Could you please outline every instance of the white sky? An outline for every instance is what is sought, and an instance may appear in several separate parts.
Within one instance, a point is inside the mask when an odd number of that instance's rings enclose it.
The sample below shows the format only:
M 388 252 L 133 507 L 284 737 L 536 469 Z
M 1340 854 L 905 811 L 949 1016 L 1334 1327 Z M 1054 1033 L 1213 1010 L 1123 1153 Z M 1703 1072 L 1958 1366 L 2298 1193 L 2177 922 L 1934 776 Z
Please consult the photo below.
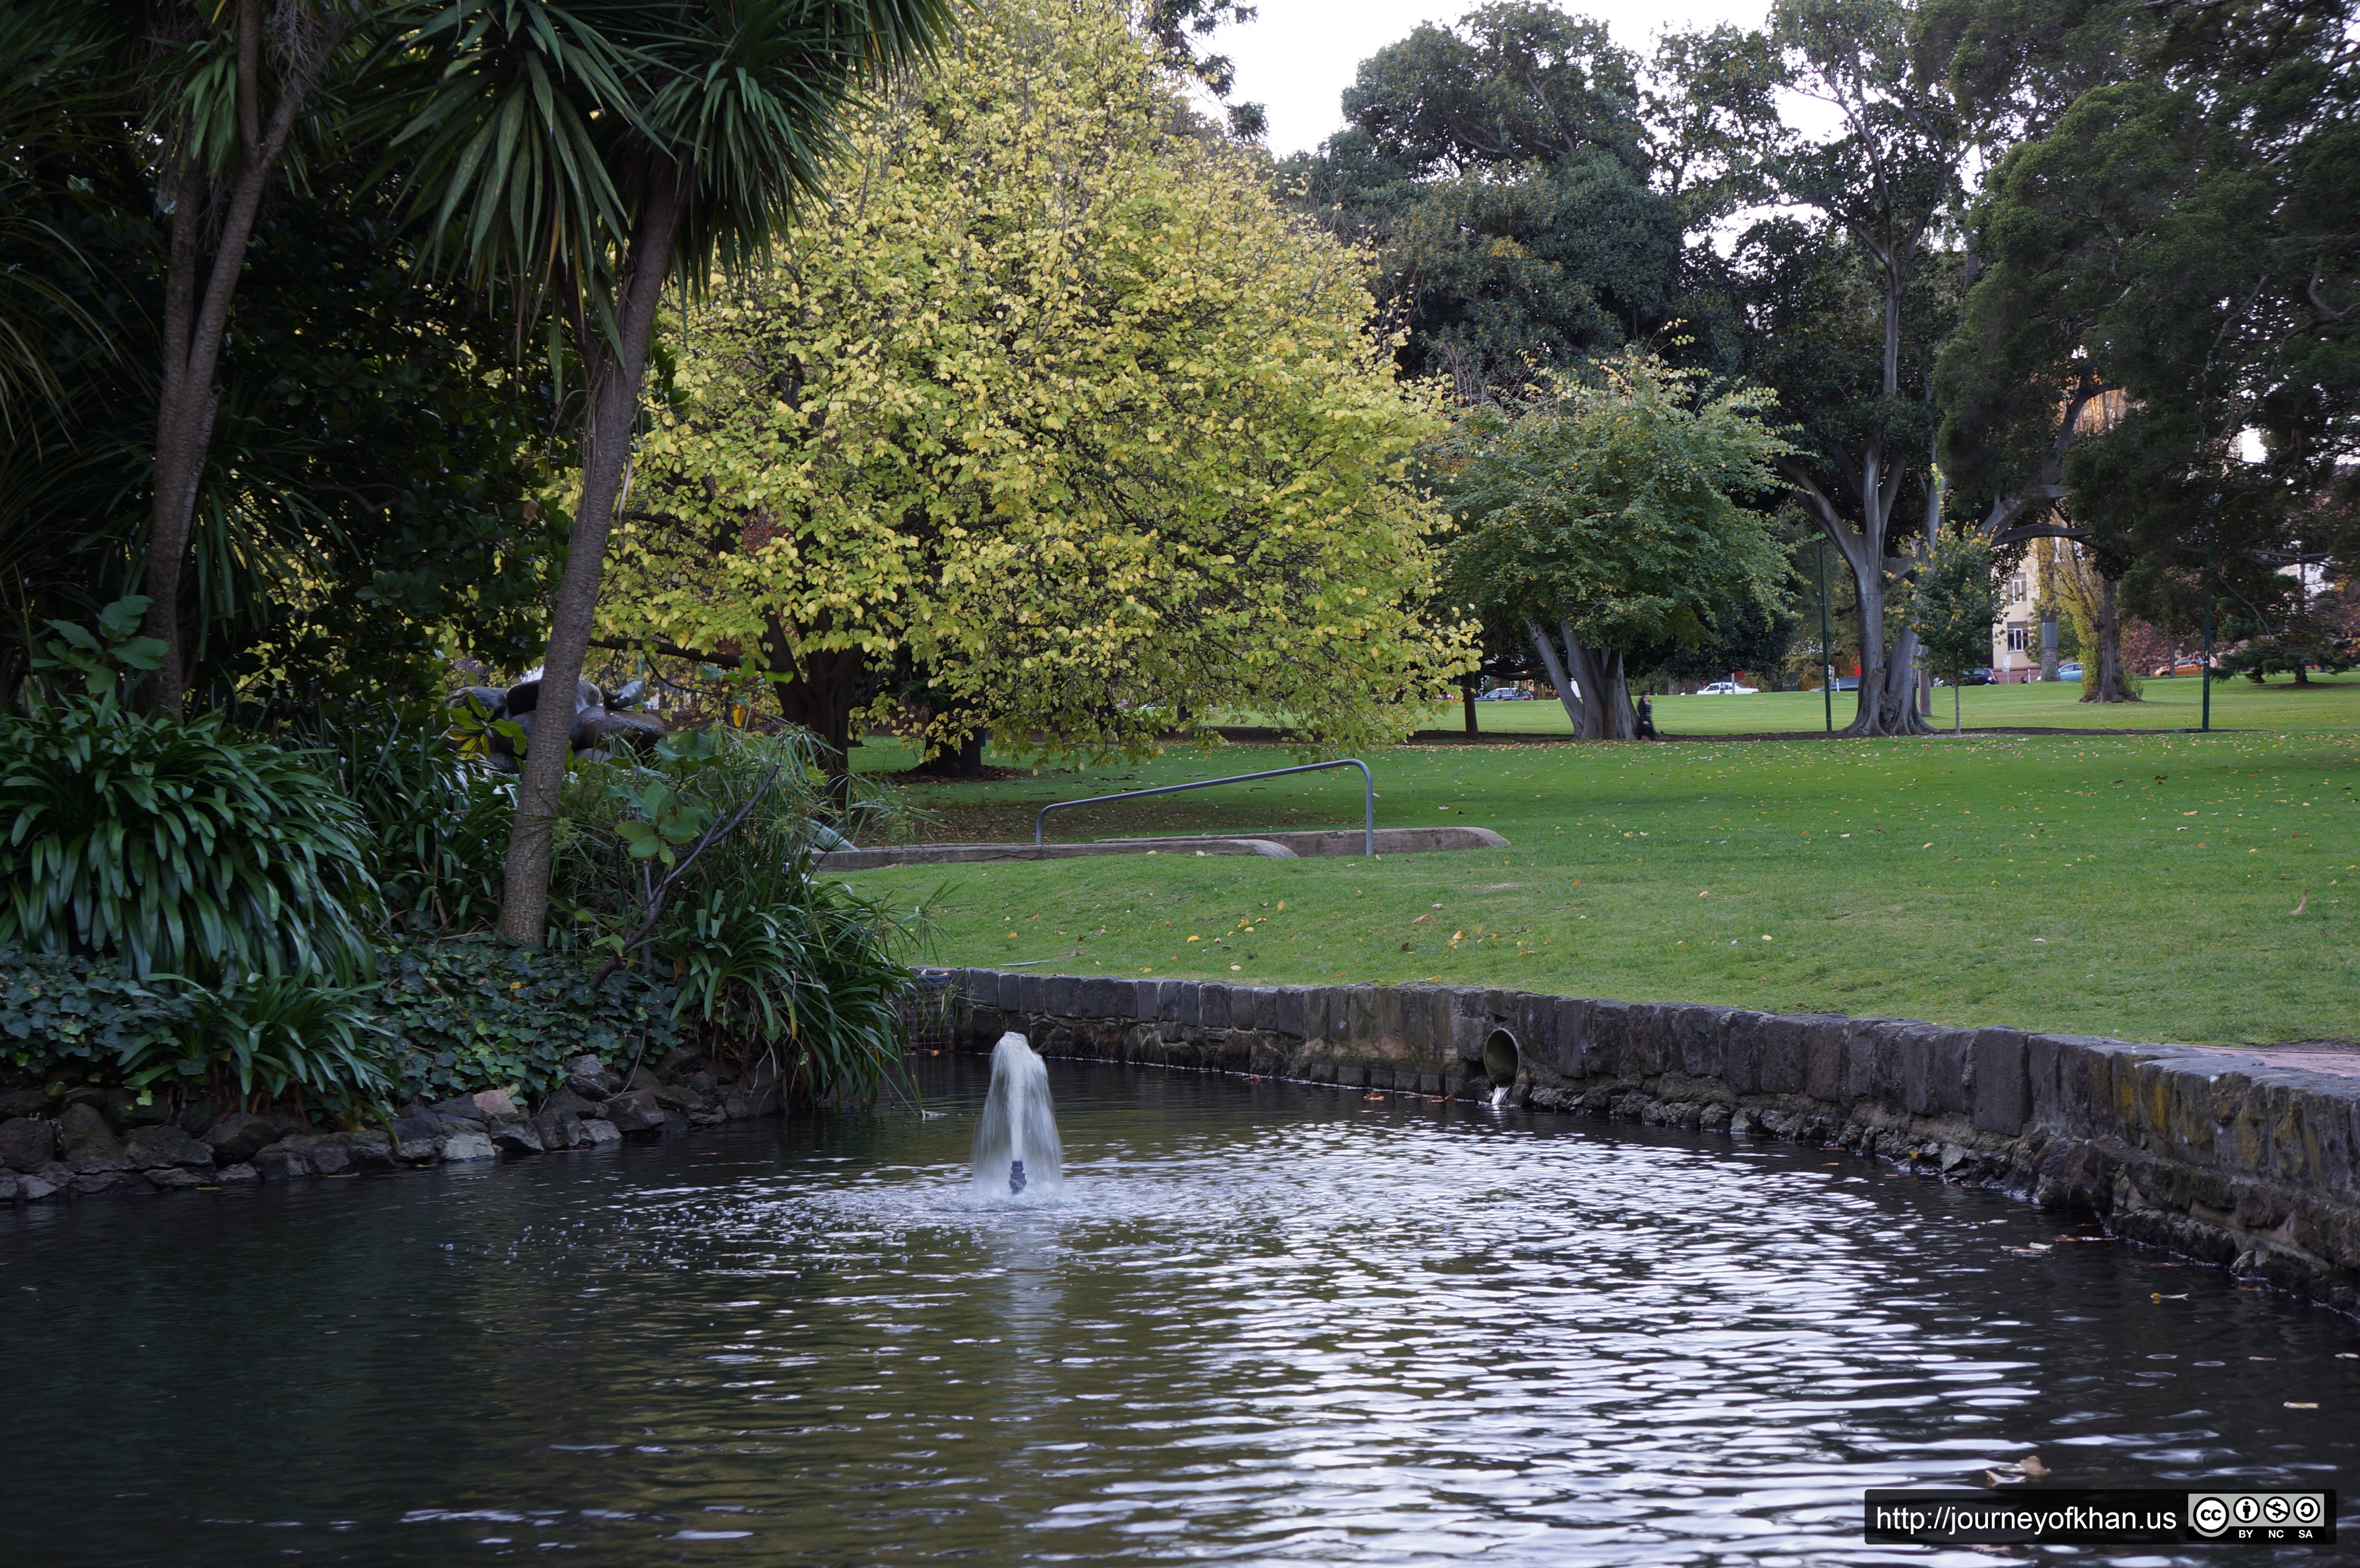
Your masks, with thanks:
M 1237 65 L 1233 101 L 1263 103 L 1269 114 L 1268 147 L 1278 156 L 1312 148 L 1341 126 L 1340 94 L 1354 81 L 1360 63 L 1383 47 L 1408 36 L 1422 21 L 1450 23 L 1475 8 L 1476 0 L 1261 0 L 1257 20 L 1216 32 L 1209 48 L 1229 54 Z M 1757 28 L 1767 19 L 1768 0 L 1576 0 L 1560 8 L 1604 21 L 1619 43 L 1644 58 L 1661 33 L 1728 22 Z

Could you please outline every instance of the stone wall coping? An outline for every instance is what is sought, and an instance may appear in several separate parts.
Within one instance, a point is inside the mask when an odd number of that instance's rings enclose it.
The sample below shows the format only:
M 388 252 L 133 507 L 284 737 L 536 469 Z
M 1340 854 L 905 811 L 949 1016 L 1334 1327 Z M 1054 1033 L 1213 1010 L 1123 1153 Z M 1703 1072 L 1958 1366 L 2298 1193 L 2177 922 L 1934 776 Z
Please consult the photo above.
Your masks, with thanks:
M 1945 1173 L 2011 1187 L 2052 1206 L 2093 1208 L 2124 1234 L 2245 1269 L 2349 1309 L 2360 1307 L 2360 1076 L 2256 1062 L 2202 1048 L 2052 1032 L 1822 1014 L 1779 1015 L 1721 1006 L 1589 998 L 1438 984 L 1266 985 L 1157 977 L 1074 975 L 979 968 L 923 971 L 922 984 L 953 991 L 955 1040 L 983 1044 L 1003 1026 L 1026 1029 L 1046 1054 L 1076 1054 L 1426 1093 L 1489 1095 L 1497 1082 L 1484 1043 L 1503 1028 L 1516 1042 L 1513 1094 L 1526 1105 L 1816 1138 L 1913 1161 L 1937 1149 Z

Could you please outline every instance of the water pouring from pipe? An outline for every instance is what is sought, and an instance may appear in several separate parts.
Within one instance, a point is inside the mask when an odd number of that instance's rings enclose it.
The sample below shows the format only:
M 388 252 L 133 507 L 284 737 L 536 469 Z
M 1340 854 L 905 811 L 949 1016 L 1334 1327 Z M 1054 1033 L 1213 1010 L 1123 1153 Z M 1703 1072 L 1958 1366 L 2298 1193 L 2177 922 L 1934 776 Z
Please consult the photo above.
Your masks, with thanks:
M 1492 1086 L 1488 1104 L 1493 1109 L 1503 1108 L 1507 1103 L 1522 1066 L 1521 1051 L 1513 1034 L 1506 1029 L 1494 1029 L 1486 1039 L 1482 1051 L 1482 1067 Z
M 972 1152 L 973 1185 L 978 1193 L 990 1196 L 1052 1195 L 1063 1189 L 1062 1149 L 1051 1102 L 1045 1066 L 1022 1034 L 1005 1032 L 994 1048 L 989 1087 Z

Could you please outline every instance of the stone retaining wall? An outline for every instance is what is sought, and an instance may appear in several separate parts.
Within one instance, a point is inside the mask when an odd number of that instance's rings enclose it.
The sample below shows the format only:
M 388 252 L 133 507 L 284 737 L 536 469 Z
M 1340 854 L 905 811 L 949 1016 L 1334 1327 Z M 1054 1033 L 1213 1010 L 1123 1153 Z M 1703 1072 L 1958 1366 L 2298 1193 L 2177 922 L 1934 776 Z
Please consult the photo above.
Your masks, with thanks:
M 1575 1114 L 1840 1146 L 2020 1193 L 2048 1208 L 2094 1212 L 2114 1234 L 2216 1263 L 2350 1312 L 2360 1308 L 2360 1081 L 2298 1070 L 2254 1069 L 2209 1052 L 2087 1037 L 1677 1004 L 1644 1004 L 1432 985 L 1284 987 L 959 970 L 927 974 L 955 994 L 955 1039 L 960 1049 L 987 1049 L 1005 1029 L 1023 1032 L 1043 1054 L 1151 1063 L 1437 1095 L 1480 1098 L 1506 1086 L 1513 1104 Z

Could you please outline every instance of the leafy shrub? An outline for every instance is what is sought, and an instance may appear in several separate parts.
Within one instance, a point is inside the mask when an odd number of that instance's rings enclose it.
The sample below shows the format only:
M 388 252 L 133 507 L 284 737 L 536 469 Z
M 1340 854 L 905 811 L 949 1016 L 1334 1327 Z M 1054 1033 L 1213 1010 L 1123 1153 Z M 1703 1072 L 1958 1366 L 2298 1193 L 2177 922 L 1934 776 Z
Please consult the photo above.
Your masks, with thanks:
M 25 713 L 0 720 L 0 942 L 19 942 L 41 951 L 120 958 L 137 975 L 167 970 L 204 982 L 247 974 L 330 973 L 349 979 L 371 972 L 376 959 L 366 923 L 377 903 L 358 815 L 322 775 L 279 746 L 227 735 L 217 713 L 181 723 L 126 710 L 117 693 L 55 697 L 34 691 Z
M 583 944 L 641 971 L 668 976 L 681 986 L 672 1012 L 725 1070 L 740 1071 L 767 1057 L 790 1083 L 817 1094 L 840 1086 L 872 1091 L 899 1057 L 904 1032 L 896 1004 L 912 978 L 896 953 L 921 932 L 922 914 L 901 918 L 810 872 L 825 783 L 808 736 L 719 730 L 673 735 L 640 757 L 570 775 L 553 869 L 552 898 Z
M 638 1055 L 657 1062 L 679 1041 L 671 1016 L 675 996 L 672 987 L 635 973 L 617 974 L 594 992 L 588 984 L 596 959 L 560 953 L 537 953 L 507 945 L 487 934 L 435 941 L 411 941 L 398 949 L 378 989 L 376 1016 L 399 1040 L 401 1098 L 431 1102 L 485 1088 L 520 1086 L 535 1097 L 555 1089 L 566 1075 L 565 1060 L 586 1052 L 625 1065 Z
M 2298 682 L 2307 681 L 2311 670 L 2337 674 L 2360 664 L 2360 644 L 2311 616 L 2289 616 L 2277 633 L 2258 637 L 2219 659 L 2216 666 L 2221 678 L 2242 674 L 2257 685 L 2275 673 L 2293 674 Z
M 348 1120 L 382 1107 L 392 1084 L 390 1034 L 368 1011 L 370 985 L 325 984 L 318 975 L 250 975 L 223 981 L 216 988 L 191 990 L 179 998 L 190 1019 L 175 1051 L 151 1047 L 121 1063 L 120 1079 L 127 1087 L 147 1090 L 202 1084 L 217 1090 L 234 1082 L 242 1099 L 259 1093 L 275 1101 L 291 1089 L 318 1095 Z
M 156 1047 L 171 1045 L 190 1029 L 190 1009 L 178 996 L 150 988 L 125 976 L 112 964 L 83 953 L 41 953 L 11 943 L 0 947 L 0 1053 L 10 1066 L 27 1076 L 49 1081 L 63 1073 L 77 1081 L 116 1083 L 121 1063 L 140 1059 Z
M 566 1060 L 587 1051 L 610 1062 L 661 1061 L 681 1040 L 671 1020 L 675 989 L 638 974 L 617 975 L 594 994 L 587 984 L 594 961 L 579 954 L 533 953 L 481 935 L 401 943 L 374 983 L 342 986 L 311 976 L 251 976 L 208 990 L 183 986 L 166 977 L 134 982 L 105 960 L 0 946 L 0 1078 L 132 1087 L 156 1094 L 310 1095 L 351 1121 L 369 1117 L 394 1102 L 435 1101 L 486 1088 L 520 1088 L 537 1098 L 563 1082 Z
M 450 734 L 449 715 L 436 707 L 383 705 L 320 711 L 294 731 L 358 812 L 367 834 L 372 867 L 388 914 L 399 926 L 422 931 L 479 930 L 496 922 L 507 844 L 514 806 L 513 788 L 468 756 Z
M 210 988 L 191 986 L 169 975 L 133 981 L 115 964 L 85 954 L 29 953 L 14 943 L 0 948 L 0 1053 L 15 1075 L 47 1083 L 64 1082 L 129 1087 L 159 1096 L 177 1090 L 278 1098 L 292 1089 L 305 1090 L 351 1118 L 380 1104 L 392 1084 L 391 1037 L 371 1018 L 367 986 L 333 985 L 315 975 L 247 975 Z

